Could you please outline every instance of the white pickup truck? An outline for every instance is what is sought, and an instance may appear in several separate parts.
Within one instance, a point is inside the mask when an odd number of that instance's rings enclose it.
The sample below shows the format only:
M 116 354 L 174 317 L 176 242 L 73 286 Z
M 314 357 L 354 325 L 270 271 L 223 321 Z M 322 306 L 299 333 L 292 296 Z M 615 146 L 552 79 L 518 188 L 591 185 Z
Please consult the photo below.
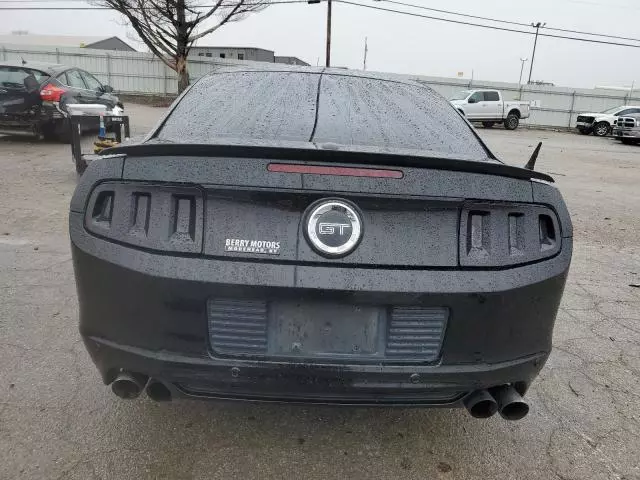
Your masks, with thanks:
M 514 130 L 518 127 L 520 120 L 530 117 L 530 103 L 523 101 L 504 101 L 501 92 L 497 90 L 465 90 L 450 98 L 450 102 L 470 121 L 475 122 L 482 122 L 484 127 L 490 128 L 496 123 L 502 122 L 507 130 Z

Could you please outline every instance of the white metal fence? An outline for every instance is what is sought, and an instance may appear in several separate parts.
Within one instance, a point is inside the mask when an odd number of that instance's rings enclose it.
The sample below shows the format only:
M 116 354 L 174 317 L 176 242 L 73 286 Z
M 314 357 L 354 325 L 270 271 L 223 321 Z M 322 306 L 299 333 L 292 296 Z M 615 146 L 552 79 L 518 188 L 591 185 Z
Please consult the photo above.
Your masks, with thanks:
M 593 89 L 577 89 L 565 87 L 540 86 L 536 85 L 520 85 L 513 83 L 462 80 L 451 78 L 423 77 L 413 77 L 414 79 L 425 83 L 447 98 L 459 90 L 473 88 L 488 88 L 501 90 L 505 99 L 519 99 L 533 102 L 530 118 L 522 122 L 526 124 L 540 126 L 548 126 L 562 128 L 570 127 L 575 125 L 577 115 L 581 112 L 600 112 L 607 109 L 623 105 L 640 105 L 640 91 L 633 92 L 617 90 Z
M 82 48 L 56 48 L 15 45 L 0 45 L 0 60 L 20 61 L 21 60 L 60 63 L 79 67 L 92 73 L 104 83 L 111 85 L 119 92 L 127 93 L 164 95 L 177 93 L 177 83 L 175 73 L 167 67 L 151 53 L 111 51 Z M 625 104 L 633 104 L 640 105 L 640 92 L 627 92 L 618 90 L 588 89 L 529 85 L 521 86 L 513 83 L 493 82 L 452 78 L 405 75 L 404 77 L 413 79 L 426 84 L 446 97 L 462 89 L 473 88 L 493 88 L 501 90 L 506 99 L 518 98 L 535 102 L 531 117 L 522 123 L 539 126 L 569 127 L 575 124 L 575 118 L 579 112 L 592 111 L 599 111 Z M 191 77 L 194 81 L 221 64 L 238 63 L 227 60 L 204 61 L 199 60 L 189 60 L 189 69 Z

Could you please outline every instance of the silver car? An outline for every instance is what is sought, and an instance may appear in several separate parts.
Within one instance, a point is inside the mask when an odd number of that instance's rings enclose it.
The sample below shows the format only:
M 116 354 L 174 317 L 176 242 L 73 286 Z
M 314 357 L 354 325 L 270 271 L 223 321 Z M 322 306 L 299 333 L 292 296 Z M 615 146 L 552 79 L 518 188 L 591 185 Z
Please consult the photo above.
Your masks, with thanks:
M 613 137 L 626 144 L 635 144 L 640 143 L 640 113 L 620 117 L 614 121 L 613 132 Z

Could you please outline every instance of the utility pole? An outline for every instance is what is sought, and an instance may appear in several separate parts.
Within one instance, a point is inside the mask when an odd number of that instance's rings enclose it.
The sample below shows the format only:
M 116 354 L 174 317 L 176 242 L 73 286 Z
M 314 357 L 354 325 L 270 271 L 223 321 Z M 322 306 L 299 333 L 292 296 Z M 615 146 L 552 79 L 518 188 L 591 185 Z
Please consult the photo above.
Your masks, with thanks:
M 331 34 L 332 12 L 332 0 L 327 0 L 327 18 L 326 51 L 326 67 L 330 67 L 331 61 Z
M 539 29 L 545 27 L 546 23 L 537 22 L 536 24 L 532 23 L 531 26 L 536 28 L 535 38 L 534 43 L 532 57 L 530 66 L 530 70 L 529 74 L 528 83 L 529 85 L 531 83 L 532 71 L 534 63 L 536 49 L 538 36 L 539 32 Z
M 523 84 L 522 83 L 522 78 L 524 66 L 525 62 L 529 59 L 527 58 L 520 58 L 521 64 L 521 70 L 519 80 L 519 85 Z
M 326 0 L 327 4 L 327 17 L 326 40 L 326 67 L 329 67 L 331 62 L 331 35 L 332 13 L 332 0 Z M 307 0 L 307 4 L 317 4 L 322 3 L 322 0 Z
M 366 71 L 367 67 L 367 61 L 368 47 L 367 43 L 368 37 L 365 37 L 364 54 L 363 66 L 363 70 Z

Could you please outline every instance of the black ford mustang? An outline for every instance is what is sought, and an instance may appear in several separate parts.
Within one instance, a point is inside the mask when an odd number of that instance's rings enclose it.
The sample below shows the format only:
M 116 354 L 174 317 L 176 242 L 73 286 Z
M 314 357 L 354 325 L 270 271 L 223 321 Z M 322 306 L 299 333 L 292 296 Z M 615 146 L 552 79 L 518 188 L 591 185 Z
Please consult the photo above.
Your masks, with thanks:
M 113 149 L 88 167 L 71 202 L 70 231 L 80 307 L 80 331 L 105 383 L 124 399 L 138 396 L 143 389 L 156 401 L 176 397 L 371 405 L 464 406 L 476 417 L 488 417 L 498 411 L 507 419 L 521 419 L 529 409 L 522 397 L 550 354 L 553 328 L 572 254 L 572 225 L 565 205 L 550 176 L 500 163 L 450 104 L 429 88 L 414 82 L 347 71 L 281 67 L 256 70 L 227 67 L 204 77 L 177 100 L 160 124 L 142 143 Z

